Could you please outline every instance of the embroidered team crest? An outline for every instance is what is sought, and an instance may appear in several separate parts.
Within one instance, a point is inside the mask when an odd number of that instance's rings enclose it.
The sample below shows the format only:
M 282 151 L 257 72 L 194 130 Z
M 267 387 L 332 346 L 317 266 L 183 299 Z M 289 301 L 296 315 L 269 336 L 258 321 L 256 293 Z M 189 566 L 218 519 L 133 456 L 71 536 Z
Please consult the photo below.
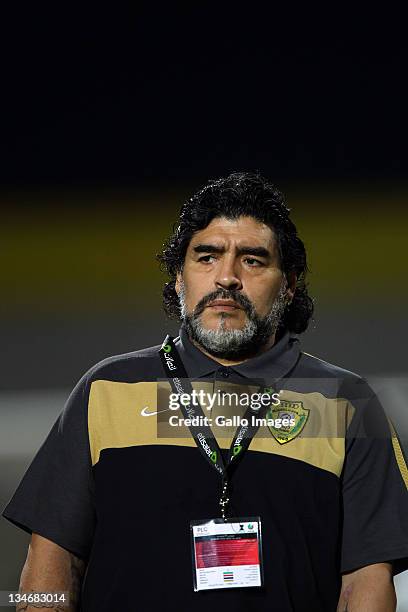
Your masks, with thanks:
M 281 425 L 281 427 L 269 426 L 269 429 L 276 441 L 280 444 L 284 444 L 291 441 L 299 435 L 303 429 L 309 416 L 310 409 L 303 407 L 303 401 L 298 401 L 280 400 L 279 405 L 270 408 L 267 413 L 266 417 L 275 421 L 278 419 L 293 419 L 296 423 L 293 425 L 285 426 Z

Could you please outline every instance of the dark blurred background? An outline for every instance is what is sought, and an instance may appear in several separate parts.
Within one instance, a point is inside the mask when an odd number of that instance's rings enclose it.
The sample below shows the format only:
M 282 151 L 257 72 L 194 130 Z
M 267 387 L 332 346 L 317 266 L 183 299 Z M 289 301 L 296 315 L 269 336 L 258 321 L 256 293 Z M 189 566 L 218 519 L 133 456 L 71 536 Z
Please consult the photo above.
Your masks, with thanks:
M 287 11 L 256 6 L 132 6 L 43 6 L 28 4 L 12 6 L 2 19 L 0 240 L 2 259 L 0 334 L 1 338 L 0 451 L 1 469 L 0 502 L 4 505 L 63 404 L 68 393 L 85 370 L 104 357 L 159 343 L 167 331 L 176 332 L 177 325 L 167 322 L 161 310 L 161 286 L 165 280 L 154 259 L 177 217 L 181 203 L 208 180 L 236 170 L 260 170 L 283 190 L 309 254 L 310 291 L 316 300 L 315 321 L 304 337 L 304 350 L 364 375 L 394 380 L 400 398 L 408 387 L 406 354 L 408 289 L 406 278 L 408 216 L 406 78 L 407 43 L 402 18 L 392 10 L 360 15 L 331 4 L 329 13 L 290 6 Z M 1 520 L 0 589 L 13 589 L 28 538 Z

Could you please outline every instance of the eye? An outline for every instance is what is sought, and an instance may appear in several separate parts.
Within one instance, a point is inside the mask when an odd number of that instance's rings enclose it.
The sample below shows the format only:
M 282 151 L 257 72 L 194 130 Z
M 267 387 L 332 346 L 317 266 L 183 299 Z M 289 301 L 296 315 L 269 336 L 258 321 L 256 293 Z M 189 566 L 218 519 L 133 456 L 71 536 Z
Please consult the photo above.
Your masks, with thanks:
M 215 259 L 214 255 L 204 255 L 206 256 L 202 256 L 197 260 L 200 262 L 207 263 L 211 263 L 211 261 L 209 260 Z
M 244 261 L 251 267 L 255 267 L 262 266 L 263 264 L 262 262 L 256 259 L 250 257 L 246 257 Z

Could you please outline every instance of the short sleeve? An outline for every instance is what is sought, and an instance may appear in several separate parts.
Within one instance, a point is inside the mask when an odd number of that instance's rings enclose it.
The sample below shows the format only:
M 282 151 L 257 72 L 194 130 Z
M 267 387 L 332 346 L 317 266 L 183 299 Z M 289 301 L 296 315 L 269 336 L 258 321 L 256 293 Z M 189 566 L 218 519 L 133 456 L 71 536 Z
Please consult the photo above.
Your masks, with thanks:
M 95 524 L 94 497 L 94 487 L 90 454 L 87 420 L 87 414 L 89 390 L 86 374 L 78 383 L 70 395 L 63 410 L 30 465 L 13 496 L 2 513 L 5 518 L 29 533 L 36 533 L 52 541 L 78 556 L 85 559 L 89 556 Z
M 361 379 L 350 401 L 353 414 L 346 436 L 345 461 L 342 476 L 343 522 L 341 572 L 351 571 L 370 564 L 384 562 L 392 562 L 394 575 L 408 568 L 408 469 L 401 445 L 390 421 L 387 417 L 378 399 L 366 382 Z

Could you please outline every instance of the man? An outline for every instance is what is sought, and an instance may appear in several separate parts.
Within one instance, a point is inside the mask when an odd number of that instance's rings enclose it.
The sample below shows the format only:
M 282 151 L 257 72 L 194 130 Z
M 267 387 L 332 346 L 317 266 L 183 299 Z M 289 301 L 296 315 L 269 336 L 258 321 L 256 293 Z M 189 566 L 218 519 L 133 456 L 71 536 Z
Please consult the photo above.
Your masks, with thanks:
M 84 374 L 3 514 L 8 519 L 33 534 L 21 580 L 21 591 L 71 592 L 71 610 L 110 612 L 163 608 L 180 612 L 210 610 L 302 612 L 391 612 L 396 609 L 393 575 L 408 568 L 408 472 L 400 447 L 373 392 L 361 377 L 302 352 L 297 334 L 304 332 L 314 309 L 305 284 L 306 252 L 279 191 L 259 174 L 234 173 L 203 188 L 182 206 L 179 225 L 159 256 L 171 279 L 164 288 L 165 312 L 182 320 L 180 336 L 158 346 L 106 359 Z M 239 405 L 245 390 L 274 391 L 277 402 L 252 411 L 269 420 L 239 437 L 239 426 L 223 432 L 221 415 L 245 417 L 253 408 Z M 217 395 L 219 404 L 188 403 L 174 412 L 168 403 L 173 390 L 203 391 L 201 398 Z M 229 528 L 227 535 L 191 539 L 195 524 L 207 529 L 210 524 Z M 255 546 L 251 562 L 231 561 L 235 544 Z M 209 426 L 187 424 L 183 416 L 214 416 Z M 226 409 L 221 399 L 237 388 L 235 405 Z M 239 522 L 238 530 L 258 530 L 239 537 L 229 532 Z M 174 415 L 183 423 L 175 434 L 170 421 Z M 239 570 L 251 572 L 248 584 L 241 583 Z M 211 581 L 221 567 L 222 583 Z

